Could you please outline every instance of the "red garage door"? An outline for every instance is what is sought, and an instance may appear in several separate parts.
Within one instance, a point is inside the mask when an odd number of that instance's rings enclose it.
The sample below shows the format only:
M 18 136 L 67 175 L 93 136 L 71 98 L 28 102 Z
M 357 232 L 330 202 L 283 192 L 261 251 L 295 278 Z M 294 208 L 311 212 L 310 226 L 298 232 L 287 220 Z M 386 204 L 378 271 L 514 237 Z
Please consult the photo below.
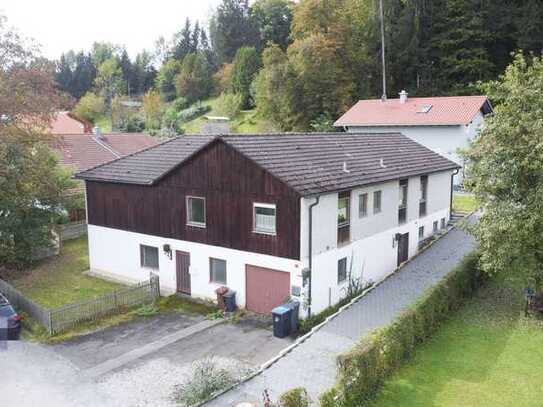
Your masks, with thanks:
M 290 294 L 290 274 L 286 272 L 249 265 L 246 265 L 246 308 L 251 311 L 263 314 L 270 313 L 273 308 L 284 303 Z

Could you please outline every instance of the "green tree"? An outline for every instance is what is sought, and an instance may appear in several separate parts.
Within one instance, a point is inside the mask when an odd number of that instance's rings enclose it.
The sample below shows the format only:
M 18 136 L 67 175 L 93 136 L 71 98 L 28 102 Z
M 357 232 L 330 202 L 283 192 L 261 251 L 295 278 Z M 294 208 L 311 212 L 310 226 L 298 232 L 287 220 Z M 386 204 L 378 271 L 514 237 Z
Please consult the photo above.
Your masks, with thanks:
M 0 16 L 0 81 L 0 110 L 4 117 L 0 124 L 0 266 L 22 268 L 31 263 L 37 250 L 51 245 L 52 231 L 56 220 L 62 213 L 67 201 L 67 190 L 74 186 L 69 173 L 59 167 L 56 157 L 48 147 L 47 143 L 53 139 L 47 133 L 50 122 L 58 106 L 64 105 L 65 101 L 58 92 L 54 79 L 53 69 L 35 54 L 35 47 L 30 43 L 25 42 L 18 33 L 9 28 L 5 18 Z
M 163 64 L 158 73 L 156 80 L 156 86 L 159 91 L 162 98 L 166 103 L 175 99 L 176 95 L 175 79 L 179 72 L 181 68 L 181 64 L 177 60 L 173 59 L 169 59 Z
M 162 117 L 164 113 L 164 105 L 162 101 L 159 93 L 155 90 L 150 90 L 144 95 L 143 100 L 143 110 L 145 118 L 145 128 L 149 130 L 150 128 L 155 130 L 160 129 L 161 125 Z
M 98 119 L 103 116 L 106 112 L 106 106 L 103 98 L 92 92 L 88 92 L 82 97 L 76 105 L 74 109 L 74 113 L 78 116 L 89 121 L 94 123 Z
M 223 0 L 212 17 L 210 23 L 210 30 L 212 46 L 217 56 L 219 64 L 232 61 L 238 49 L 244 46 L 260 47 L 259 34 L 254 19 L 251 14 L 248 0 Z
M 178 96 L 183 97 L 190 103 L 203 99 L 209 96 L 213 89 L 213 81 L 211 68 L 206 59 L 201 53 L 193 53 L 187 55 L 183 61 L 179 74 L 175 77 L 175 85 Z
M 104 99 L 107 106 L 111 106 L 111 102 L 114 97 L 119 95 L 122 93 L 123 85 L 123 74 L 120 66 L 116 58 L 109 58 L 103 62 L 98 66 L 97 75 L 95 81 L 95 86 Z
M 495 114 L 485 122 L 485 126 L 465 155 L 470 164 L 467 186 L 483 204 L 484 211 L 474 229 L 481 250 L 481 266 L 487 273 L 505 273 L 520 276 L 535 283 L 541 290 L 543 282 L 543 251 L 540 246 L 543 233 L 543 129 L 541 122 L 543 107 L 543 61 L 540 57 L 526 58 L 517 53 L 513 62 L 498 81 L 487 84 L 485 88 L 495 107 Z
M 258 0 L 251 5 L 251 13 L 254 19 L 260 34 L 261 43 L 266 45 L 270 42 L 279 45 L 284 51 L 288 47 L 290 31 L 292 19 L 294 3 L 288 0 Z
M 235 94 L 239 94 L 241 97 L 241 103 L 242 109 L 247 109 L 253 107 L 253 101 L 251 97 L 251 85 L 260 67 L 260 59 L 258 53 L 254 47 L 242 47 L 237 52 L 233 62 L 232 75 L 232 89 Z

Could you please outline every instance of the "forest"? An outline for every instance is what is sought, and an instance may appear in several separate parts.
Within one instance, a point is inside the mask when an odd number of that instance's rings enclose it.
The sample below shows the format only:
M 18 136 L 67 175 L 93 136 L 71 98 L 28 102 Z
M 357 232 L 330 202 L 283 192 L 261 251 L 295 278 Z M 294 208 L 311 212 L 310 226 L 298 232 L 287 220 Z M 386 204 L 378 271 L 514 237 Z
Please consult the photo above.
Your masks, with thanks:
M 56 63 L 56 80 L 60 88 L 72 96 L 77 114 L 96 123 L 107 118 L 115 129 L 127 131 L 148 131 L 154 134 L 167 135 L 186 131 L 184 124 L 200 116 L 212 108 L 205 101 L 213 100 L 213 111 L 232 118 L 249 109 L 276 130 L 324 130 L 357 100 L 382 96 L 379 0 L 302 0 L 295 2 L 284 0 L 224 0 L 213 12 L 207 26 L 187 19 L 172 39 L 157 38 L 154 49 L 144 50 L 132 59 L 121 45 L 97 43 L 88 51 L 67 51 Z M 536 0 L 383 0 L 388 96 L 395 97 L 404 88 L 411 95 L 426 96 L 481 93 L 481 83 L 497 79 L 511 61 L 513 52 L 540 54 L 543 50 L 543 2 Z M 128 108 L 125 100 L 140 101 L 141 109 Z

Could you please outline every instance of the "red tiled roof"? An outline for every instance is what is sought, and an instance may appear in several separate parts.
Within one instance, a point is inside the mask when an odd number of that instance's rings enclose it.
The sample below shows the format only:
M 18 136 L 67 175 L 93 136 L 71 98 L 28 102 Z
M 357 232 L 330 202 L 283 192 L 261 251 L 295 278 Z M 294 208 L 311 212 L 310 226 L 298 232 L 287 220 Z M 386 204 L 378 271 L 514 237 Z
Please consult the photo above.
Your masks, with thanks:
M 452 97 L 420 97 L 408 98 L 406 103 L 400 103 L 400 99 L 389 99 L 383 102 L 379 99 L 369 100 L 362 100 L 358 102 L 334 123 L 335 126 L 380 126 L 423 125 L 458 125 L 469 124 L 480 109 L 485 113 L 489 113 L 492 109 L 486 96 L 454 96 Z M 427 113 L 422 112 L 429 108 Z
M 100 139 L 91 134 L 66 134 L 58 136 L 58 140 L 53 147 L 60 152 L 61 164 L 71 167 L 76 171 L 82 171 L 144 149 L 159 143 L 160 140 L 146 134 L 140 133 L 114 133 L 112 134 L 103 134 Z
M 64 111 L 59 111 L 55 116 L 51 123 L 51 127 L 50 130 L 52 134 L 60 135 L 63 134 L 87 134 L 91 133 L 92 129 L 92 124 L 82 119 L 78 118 L 70 112 Z

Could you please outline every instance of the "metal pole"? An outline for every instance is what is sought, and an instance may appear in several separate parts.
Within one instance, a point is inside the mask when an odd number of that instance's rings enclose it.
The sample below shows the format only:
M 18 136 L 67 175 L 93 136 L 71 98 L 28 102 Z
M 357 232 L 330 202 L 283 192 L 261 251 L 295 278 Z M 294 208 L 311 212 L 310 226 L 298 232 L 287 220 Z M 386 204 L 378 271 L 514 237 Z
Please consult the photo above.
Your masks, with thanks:
M 381 54 L 382 60 L 382 81 L 383 91 L 381 99 L 384 101 L 387 100 L 386 87 L 386 76 L 385 53 L 385 34 L 384 23 L 383 4 L 383 0 L 380 0 L 380 14 L 381 30 L 382 56 Z

